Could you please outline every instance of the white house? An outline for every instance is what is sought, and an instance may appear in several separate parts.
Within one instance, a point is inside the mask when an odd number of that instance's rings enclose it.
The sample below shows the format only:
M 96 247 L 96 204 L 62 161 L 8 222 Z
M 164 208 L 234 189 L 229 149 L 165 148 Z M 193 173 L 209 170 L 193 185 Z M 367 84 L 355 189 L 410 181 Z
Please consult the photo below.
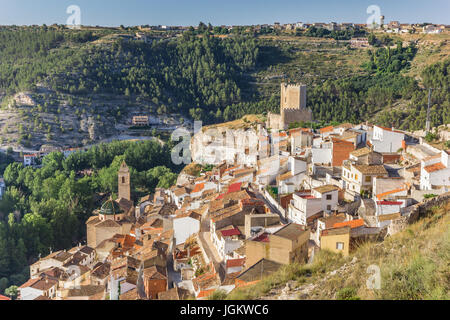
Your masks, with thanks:
M 174 233 L 175 243 L 177 245 L 184 243 L 188 238 L 200 231 L 201 215 L 193 211 L 192 211 L 185 214 L 179 215 L 173 218 L 173 229 Z
M 404 133 L 398 131 L 393 128 L 387 128 L 378 126 L 374 126 L 371 139 L 370 138 L 370 143 L 373 147 L 373 151 L 384 153 L 392 153 L 396 152 L 403 147 L 402 142 L 405 137 Z
M 310 147 L 312 145 L 314 133 L 304 130 L 303 131 L 302 128 L 297 129 L 294 129 L 290 130 L 290 134 L 291 152 L 293 154 L 300 151 L 302 149 L 306 147 Z
M 36 164 L 36 160 L 38 159 L 38 155 L 36 154 L 25 154 L 24 156 L 23 163 L 25 167 L 28 166 L 32 166 Z
M 373 184 L 373 178 L 378 177 L 388 177 L 388 173 L 383 165 L 358 165 L 344 161 L 344 165 L 342 167 L 342 171 L 343 187 L 348 190 L 358 194 L 365 190 L 372 190 Z
M 60 250 L 62 251 L 52 252 L 47 256 L 39 260 L 30 266 L 30 278 L 37 278 L 41 272 L 50 268 L 57 267 L 62 268 L 65 263 L 69 262 L 73 258 L 73 254 L 68 252 L 64 250 Z
M 287 215 L 287 219 L 291 222 L 302 225 L 307 225 L 307 219 L 311 216 L 322 211 L 322 199 L 315 197 L 308 192 L 297 192 L 293 194 L 293 198 L 288 205 Z
M 310 194 L 316 198 L 320 198 L 321 200 L 321 205 L 322 211 L 329 213 L 337 209 L 338 201 L 338 195 L 339 189 L 337 186 L 331 185 L 326 185 L 312 189 L 312 193 Z
M 176 204 L 178 208 L 181 208 L 182 205 L 184 200 L 189 194 L 185 187 L 181 187 L 170 191 L 172 202 Z
M 74 153 L 83 150 L 79 148 L 70 148 L 68 149 L 63 150 L 64 157 L 66 157 L 66 158 L 70 155 Z
M 288 171 L 282 174 L 277 177 L 277 182 L 280 194 L 292 193 L 297 189 L 305 176 L 307 168 L 307 162 L 302 158 L 290 156 L 288 159 Z
M 331 165 L 332 161 L 332 149 L 330 145 L 330 148 L 317 148 L 313 147 L 311 150 L 312 156 L 312 163 L 314 164 L 318 164 Z
M 218 253 L 223 260 L 226 256 L 227 255 L 238 249 L 243 245 L 243 241 L 240 239 L 241 233 L 237 227 L 230 225 L 215 231 L 217 232 L 211 232 L 211 240 L 216 248 Z
M 204 164 L 219 164 L 224 161 L 231 164 L 236 162 L 250 166 L 256 165 L 258 152 L 258 144 L 259 136 L 255 130 L 251 129 L 245 130 L 241 129 L 237 130 L 233 130 L 220 128 L 209 128 L 205 132 L 201 131 L 195 134 L 194 138 L 191 145 L 191 150 L 193 161 Z
M 409 205 L 409 201 L 406 199 L 400 199 L 393 201 L 376 201 L 375 203 L 377 222 L 377 227 L 382 228 L 390 224 L 392 220 L 401 216 L 403 209 Z
M 225 261 L 225 270 L 227 275 L 243 271 L 245 267 L 245 257 L 243 258 L 230 258 Z
M 33 300 L 41 296 L 51 299 L 55 297 L 57 289 L 58 284 L 57 280 L 50 279 L 46 277 L 41 277 L 43 278 L 38 278 L 30 279 L 25 283 L 18 288 L 20 300 Z
M 440 27 L 433 25 L 427 25 L 423 27 L 423 33 L 430 34 L 438 34 L 442 32 L 442 29 Z
M 216 183 L 209 181 L 207 182 L 197 183 L 192 191 L 191 190 L 190 196 L 193 200 L 194 199 L 202 196 L 203 192 L 207 191 L 208 190 L 217 190 L 218 187 Z
M 426 158 L 421 161 L 421 165 L 420 188 L 422 190 L 430 190 L 441 187 L 448 188 L 450 185 L 450 150 L 442 150 L 440 155 L 438 155 Z
M 263 159 L 258 161 L 258 170 L 255 175 L 255 182 L 261 186 L 265 187 L 266 185 L 270 184 L 275 180 L 279 173 L 287 169 L 288 157 L 280 155 L 281 156 L 275 155 L 268 158 Z
M 390 177 L 375 177 L 373 180 L 373 198 L 376 202 L 376 200 L 385 200 L 396 199 L 396 197 L 403 197 L 407 196 L 407 190 L 404 178 Z

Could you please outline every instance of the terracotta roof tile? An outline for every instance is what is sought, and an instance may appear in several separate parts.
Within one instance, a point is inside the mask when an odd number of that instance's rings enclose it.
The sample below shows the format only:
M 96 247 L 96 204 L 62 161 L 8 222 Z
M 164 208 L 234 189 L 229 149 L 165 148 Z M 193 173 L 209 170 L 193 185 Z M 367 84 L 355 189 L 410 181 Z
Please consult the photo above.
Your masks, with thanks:
M 440 162 L 438 163 L 423 167 L 429 173 L 446 169 L 445 165 Z
M 198 183 L 200 184 L 196 184 L 192 192 L 192 193 L 196 193 L 202 191 L 204 188 L 205 184 L 203 183 Z
M 378 200 L 382 200 L 384 197 L 389 195 L 392 194 L 398 193 L 402 191 L 406 191 L 406 189 L 404 188 L 398 188 L 400 189 L 396 189 L 392 190 L 382 193 L 376 195 L 376 196 Z
M 226 267 L 229 268 L 244 266 L 246 258 L 241 258 L 239 259 L 228 259 L 226 262 Z
M 351 229 L 355 228 L 360 227 L 364 225 L 364 220 L 362 219 L 358 219 L 356 220 L 347 221 L 343 222 L 335 223 L 333 226 L 333 228 L 341 228 L 346 226 L 350 226 Z
M 318 131 L 321 133 L 324 133 L 333 131 L 334 127 L 333 126 L 330 126 L 322 128 Z

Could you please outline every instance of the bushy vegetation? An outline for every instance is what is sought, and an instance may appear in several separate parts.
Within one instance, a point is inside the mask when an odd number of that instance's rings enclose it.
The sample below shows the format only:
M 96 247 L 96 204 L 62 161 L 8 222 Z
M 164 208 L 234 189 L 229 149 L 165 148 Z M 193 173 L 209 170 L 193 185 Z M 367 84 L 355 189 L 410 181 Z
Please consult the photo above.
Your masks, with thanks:
M 177 174 L 171 170 L 180 170 L 170 164 L 170 146 L 163 146 L 151 141 L 142 142 L 114 142 L 93 147 L 84 153 L 78 152 L 65 159 L 62 153 L 54 152 L 44 158 L 42 168 L 36 169 L 29 167 L 24 168 L 21 163 L 12 163 L 6 169 L 4 174 L 7 190 L 0 204 L 0 279 L 5 278 L 9 285 L 19 285 L 27 280 L 29 263 L 40 254 L 48 254 L 50 249 L 56 250 L 70 248 L 85 236 L 85 222 L 99 204 L 96 200 L 96 193 L 116 193 L 118 180 L 117 175 L 120 164 L 125 160 L 130 167 L 132 191 L 134 198 L 153 192 L 156 187 L 168 188 L 176 182 Z M 92 175 L 79 176 L 80 170 L 94 168 Z
M 367 35 L 367 33 L 365 30 L 357 28 L 350 28 L 346 30 L 330 30 L 323 28 L 318 28 L 313 26 L 303 31 L 297 28 L 296 33 L 298 35 L 302 35 L 310 37 L 331 38 L 337 40 L 349 40 L 354 37 L 363 37 Z
M 2 176 L 4 171 L 8 165 L 14 161 L 13 157 L 8 152 L 6 153 L 0 152 L 0 177 Z

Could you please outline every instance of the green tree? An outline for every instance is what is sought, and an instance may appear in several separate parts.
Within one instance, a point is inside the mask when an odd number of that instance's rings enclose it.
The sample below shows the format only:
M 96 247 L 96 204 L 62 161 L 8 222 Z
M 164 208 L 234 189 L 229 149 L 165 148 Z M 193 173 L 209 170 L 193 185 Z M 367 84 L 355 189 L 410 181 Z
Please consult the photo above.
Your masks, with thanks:
M 13 285 L 9 287 L 4 291 L 6 295 L 10 297 L 12 299 L 16 299 L 18 294 L 18 287 L 15 285 Z

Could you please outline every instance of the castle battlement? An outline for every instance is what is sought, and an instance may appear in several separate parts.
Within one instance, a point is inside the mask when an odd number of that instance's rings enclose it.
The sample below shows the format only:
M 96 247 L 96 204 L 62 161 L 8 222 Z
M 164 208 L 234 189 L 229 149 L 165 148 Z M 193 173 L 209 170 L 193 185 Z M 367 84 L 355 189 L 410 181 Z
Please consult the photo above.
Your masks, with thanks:
M 278 130 L 287 128 L 290 123 L 304 121 L 312 121 L 312 111 L 306 107 L 306 102 L 307 86 L 303 84 L 290 84 L 282 82 L 280 86 L 281 87 L 280 96 L 280 114 L 276 114 L 268 113 L 268 119 L 267 126 Z

